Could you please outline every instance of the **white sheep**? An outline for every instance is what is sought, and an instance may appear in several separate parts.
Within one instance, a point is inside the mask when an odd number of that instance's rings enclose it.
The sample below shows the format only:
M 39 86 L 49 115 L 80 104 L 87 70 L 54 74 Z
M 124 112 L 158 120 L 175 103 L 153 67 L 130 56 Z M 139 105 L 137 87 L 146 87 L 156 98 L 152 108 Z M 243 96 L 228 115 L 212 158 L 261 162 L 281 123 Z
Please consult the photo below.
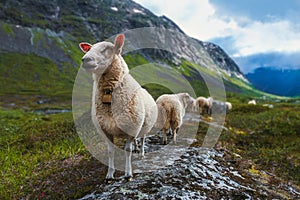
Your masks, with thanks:
M 137 81 L 130 75 L 128 67 L 121 55 L 121 51 L 124 43 L 125 37 L 122 33 L 115 38 L 114 44 L 104 41 L 92 45 L 88 43 L 80 43 L 80 48 L 85 54 L 82 59 L 82 67 L 87 71 L 92 72 L 93 80 L 92 109 L 91 113 L 93 122 L 99 133 L 104 133 L 108 147 L 109 166 L 106 181 L 113 179 L 115 170 L 114 163 L 114 137 L 126 139 L 125 150 L 126 163 L 125 164 L 125 178 L 132 178 L 132 172 L 131 160 L 132 152 L 132 142 L 138 137 L 142 138 L 141 147 L 142 157 L 144 154 L 144 144 L 145 134 L 149 132 L 155 124 L 157 116 L 157 109 L 155 101 L 149 93 L 139 85 Z
M 205 108 L 208 108 L 209 103 L 207 99 L 208 98 L 202 97 L 198 97 L 196 100 L 196 107 L 197 105 L 199 109 L 201 114 L 204 114 Z
M 255 100 L 251 100 L 247 103 L 250 105 L 256 105 L 257 104 Z
M 207 112 L 210 116 L 212 113 L 212 109 L 213 101 L 214 101 L 213 97 L 209 97 L 207 98 L 208 102 L 208 110 Z
M 169 130 L 172 134 L 173 141 L 176 145 L 176 133 L 177 135 L 179 129 L 183 122 L 183 118 L 185 114 L 187 107 L 193 108 L 194 100 L 188 93 L 179 93 L 177 94 L 165 94 L 160 96 L 156 101 L 158 111 L 158 115 L 156 125 L 156 127 L 161 129 L 162 127 L 163 133 L 163 143 L 166 144 L 167 142 L 166 131 Z
M 228 109 L 226 103 L 222 101 L 217 100 L 213 100 L 211 109 L 212 111 L 210 112 L 217 114 L 224 114 L 228 113 Z
M 206 97 L 198 97 L 196 100 L 196 107 L 197 105 L 200 110 L 200 112 L 203 116 L 203 114 L 211 114 L 211 111 L 213 99 L 212 97 L 204 98 Z
M 274 107 L 274 105 L 270 104 L 263 104 L 263 107 L 267 107 L 271 109 L 275 108 Z
M 226 107 L 226 111 L 227 115 L 232 108 L 232 104 L 229 102 L 225 102 Z

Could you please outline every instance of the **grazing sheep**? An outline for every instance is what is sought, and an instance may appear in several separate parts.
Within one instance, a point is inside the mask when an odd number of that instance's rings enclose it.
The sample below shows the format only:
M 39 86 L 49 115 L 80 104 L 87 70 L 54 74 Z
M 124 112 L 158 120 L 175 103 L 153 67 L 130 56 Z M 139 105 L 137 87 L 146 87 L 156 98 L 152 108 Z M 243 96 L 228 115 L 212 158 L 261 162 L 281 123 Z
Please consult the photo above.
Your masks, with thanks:
M 211 109 L 213 113 L 221 114 L 223 113 L 228 114 L 232 108 L 232 104 L 230 102 L 226 102 L 215 100 L 214 99 L 212 103 L 212 107 Z
M 225 102 L 216 100 L 213 100 L 211 109 L 212 111 L 210 112 L 218 114 L 227 113 L 227 106 Z
M 196 107 L 197 105 L 199 109 L 201 114 L 205 114 L 204 113 L 206 109 L 204 108 L 208 108 L 209 103 L 207 99 L 208 98 L 202 97 L 198 97 L 196 100 Z
M 213 101 L 214 101 L 213 97 L 208 97 L 207 99 L 209 104 L 208 105 L 208 109 L 207 113 L 210 115 L 212 114 L 212 109 Z
M 198 97 L 196 100 L 196 105 L 199 107 L 200 111 L 200 112 L 202 115 L 206 113 L 207 114 L 211 114 L 211 110 L 213 99 L 212 97 L 204 98 L 206 97 Z
M 194 99 L 187 93 L 180 93 L 176 94 L 165 94 L 160 96 L 156 101 L 158 111 L 158 115 L 156 125 L 157 128 L 162 128 L 163 130 L 163 143 L 166 144 L 167 142 L 166 131 L 169 130 L 172 134 L 173 141 L 176 145 L 176 133 L 177 135 L 179 129 L 183 122 L 183 118 L 185 114 L 187 107 L 194 103 Z
M 255 100 L 251 100 L 247 103 L 250 105 L 256 105 L 256 101 Z
M 132 178 L 132 172 L 131 159 L 133 146 L 131 145 L 136 138 L 141 137 L 142 145 L 141 149 L 142 157 L 144 154 L 144 142 L 145 134 L 149 132 L 155 123 L 157 116 L 157 109 L 155 101 L 149 93 L 139 85 L 135 79 L 130 75 L 128 67 L 121 55 L 121 51 L 124 43 L 125 38 L 122 33 L 115 38 L 114 44 L 104 41 L 92 45 L 87 43 L 79 43 L 81 49 L 85 54 L 82 59 L 82 67 L 87 71 L 92 72 L 93 80 L 92 109 L 91 113 L 93 122 L 99 133 L 104 133 L 108 147 L 109 166 L 106 180 L 110 180 L 114 178 L 113 174 L 115 170 L 114 163 L 114 138 L 126 139 L 125 150 L 126 163 L 125 166 L 125 178 Z
M 270 104 L 263 104 L 263 107 L 267 107 L 271 109 L 274 108 L 274 105 Z
M 226 107 L 226 111 L 227 115 L 232 108 L 232 104 L 229 102 L 225 102 Z

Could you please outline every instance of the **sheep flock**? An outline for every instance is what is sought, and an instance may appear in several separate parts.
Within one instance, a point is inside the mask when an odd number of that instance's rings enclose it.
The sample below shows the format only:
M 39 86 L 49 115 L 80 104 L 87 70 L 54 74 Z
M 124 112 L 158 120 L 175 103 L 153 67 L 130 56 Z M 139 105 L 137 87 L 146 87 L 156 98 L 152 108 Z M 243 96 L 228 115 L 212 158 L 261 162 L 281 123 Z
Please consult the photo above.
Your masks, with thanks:
M 167 132 L 171 133 L 173 139 L 172 143 L 176 144 L 176 136 L 183 123 L 183 118 L 188 110 L 196 111 L 202 116 L 206 115 L 210 116 L 214 113 L 223 113 L 228 114 L 232 108 L 232 103 L 215 100 L 213 97 L 199 97 L 195 99 L 187 93 L 167 94 L 162 95 L 155 100 L 130 74 L 128 67 L 121 54 L 125 38 L 124 34 L 119 34 L 115 39 L 114 43 L 103 41 L 92 45 L 85 42 L 78 44 L 84 54 L 81 67 L 86 71 L 91 73 L 93 78 L 92 104 L 91 113 L 93 123 L 99 133 L 103 134 L 107 144 L 108 154 L 108 171 L 106 177 L 106 182 L 114 179 L 115 166 L 114 165 L 114 138 L 119 138 L 124 139 L 125 162 L 125 178 L 129 180 L 132 176 L 131 156 L 132 158 L 133 147 L 137 148 L 137 138 L 142 145 L 140 151 L 142 159 L 144 156 L 144 149 L 145 139 L 148 133 L 154 128 L 162 131 L 162 144 L 167 145 Z M 256 105 L 255 99 L 248 104 Z

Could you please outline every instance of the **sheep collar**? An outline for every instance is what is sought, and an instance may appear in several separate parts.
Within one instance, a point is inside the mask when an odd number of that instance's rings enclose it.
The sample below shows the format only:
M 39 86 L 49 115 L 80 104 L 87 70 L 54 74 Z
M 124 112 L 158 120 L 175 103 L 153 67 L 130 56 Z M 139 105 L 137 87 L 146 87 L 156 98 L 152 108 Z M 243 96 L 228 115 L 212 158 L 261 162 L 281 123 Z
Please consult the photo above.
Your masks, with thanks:
M 112 100 L 112 96 L 113 88 L 111 87 L 105 87 L 104 89 L 103 87 L 103 92 L 104 94 L 102 99 L 102 103 L 105 104 L 111 105 Z
M 113 100 L 116 96 L 114 98 L 114 94 L 115 95 L 119 96 L 121 93 L 125 92 L 124 95 L 126 95 L 122 98 L 131 99 L 134 94 L 135 94 L 137 90 L 141 89 L 141 87 L 133 77 L 128 73 L 124 75 L 118 80 L 122 80 L 116 83 L 116 81 L 113 85 L 112 82 L 100 82 L 100 84 L 102 84 L 101 90 L 103 95 L 101 100 L 102 102 L 102 104 L 110 106 L 112 105 L 114 100 Z

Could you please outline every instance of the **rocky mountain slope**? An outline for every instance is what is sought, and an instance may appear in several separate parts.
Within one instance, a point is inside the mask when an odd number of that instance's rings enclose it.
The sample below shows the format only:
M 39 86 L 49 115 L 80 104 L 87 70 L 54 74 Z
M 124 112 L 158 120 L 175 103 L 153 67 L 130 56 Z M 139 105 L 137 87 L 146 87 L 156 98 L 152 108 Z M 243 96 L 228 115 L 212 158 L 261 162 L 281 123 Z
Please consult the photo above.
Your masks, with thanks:
M 204 70 L 205 77 L 208 68 L 208 76 L 217 71 L 225 76 L 225 86 L 228 91 L 242 92 L 246 89 L 243 85 L 247 85 L 247 91 L 251 90 L 246 79 L 238 67 L 222 49 L 216 45 L 199 41 L 195 39 L 189 38 L 190 42 L 184 42 L 184 37 L 188 38 L 177 25 L 165 16 L 158 17 L 145 8 L 130 0 L 115 0 L 63 1 L 59 0 L 53 1 L 38 0 L 38 1 L 27 0 L 21 1 L 0 1 L 0 40 L 1 44 L 0 51 L 0 72 L 5 75 L 0 77 L 1 81 L 6 85 L 0 92 L 4 94 L 12 94 L 19 93 L 26 94 L 61 95 L 70 96 L 72 86 L 79 66 L 82 55 L 78 47 L 78 42 L 85 41 L 92 43 L 104 40 L 118 33 L 141 27 L 155 27 L 165 30 L 172 30 L 179 34 L 168 42 L 175 54 L 162 50 L 139 50 L 138 54 L 146 61 L 163 63 L 177 69 L 181 73 L 185 71 L 184 75 L 189 79 L 194 81 L 194 88 L 204 84 L 203 79 L 203 74 L 195 73 L 193 67 L 194 63 Z M 41 79 L 45 80 L 48 70 L 55 81 L 50 81 L 40 84 Z M 167 39 L 158 35 L 156 43 L 165 43 Z M 131 63 L 139 64 L 135 56 L 125 60 Z M 215 84 L 216 80 L 204 77 L 204 80 L 210 80 Z M 196 53 L 194 44 L 198 44 Z M 22 84 L 17 80 L 21 77 Z M 207 90 L 202 95 L 208 95 Z M 29 76 L 23 77 L 24 72 Z M 14 69 L 13 75 L 9 72 Z M 52 83 L 59 83 L 59 86 Z M 197 95 L 201 95 L 197 90 Z M 185 63 L 186 59 L 190 62 Z

